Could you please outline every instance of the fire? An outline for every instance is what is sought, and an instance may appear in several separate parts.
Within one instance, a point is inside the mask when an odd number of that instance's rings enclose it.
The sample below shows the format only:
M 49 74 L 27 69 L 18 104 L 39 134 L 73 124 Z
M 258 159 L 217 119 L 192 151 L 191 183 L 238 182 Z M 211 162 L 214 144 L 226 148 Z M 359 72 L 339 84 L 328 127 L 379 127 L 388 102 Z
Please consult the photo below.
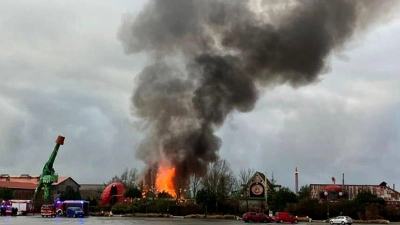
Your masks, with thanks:
M 165 166 L 161 165 L 160 165 L 158 169 L 158 171 L 156 181 L 156 187 L 158 192 L 162 192 L 164 191 L 171 195 L 174 199 L 177 196 L 174 188 L 174 184 L 173 180 L 175 176 L 175 168 L 169 168 Z

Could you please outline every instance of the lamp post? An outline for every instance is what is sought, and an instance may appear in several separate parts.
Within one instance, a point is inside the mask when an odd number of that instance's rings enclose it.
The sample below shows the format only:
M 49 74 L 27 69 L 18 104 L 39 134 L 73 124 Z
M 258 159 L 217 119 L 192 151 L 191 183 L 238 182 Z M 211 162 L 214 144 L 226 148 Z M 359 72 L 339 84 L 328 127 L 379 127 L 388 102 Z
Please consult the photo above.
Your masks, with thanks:
M 146 196 L 145 201 L 145 213 L 147 214 L 148 201 Z
M 231 195 L 235 201 L 234 202 L 234 207 L 235 217 L 236 219 L 237 210 L 238 202 L 238 198 L 237 191 L 233 191 L 232 190 Z
M 153 186 L 150 188 L 150 192 L 152 193 L 152 200 L 154 203 L 154 200 L 156 193 L 155 194 L 156 190 Z
M 327 209 L 327 218 L 329 221 L 329 201 L 328 194 L 329 194 L 326 190 L 324 193 L 325 197 L 326 195 Z
M 181 202 L 180 201 L 181 196 L 182 188 L 179 188 L 178 191 L 177 195 L 176 196 L 176 203 L 177 205 Z
M 247 184 L 243 184 L 241 185 L 243 189 L 241 190 L 244 190 L 241 195 L 242 198 L 244 194 L 245 197 L 247 210 L 248 213 L 249 211 L 248 196 L 249 195 L 248 190 L 248 188 Z
M 248 193 L 247 190 L 242 193 L 244 194 L 241 194 L 241 197 L 245 197 L 246 203 L 246 208 L 248 213 L 249 211 L 248 197 Z

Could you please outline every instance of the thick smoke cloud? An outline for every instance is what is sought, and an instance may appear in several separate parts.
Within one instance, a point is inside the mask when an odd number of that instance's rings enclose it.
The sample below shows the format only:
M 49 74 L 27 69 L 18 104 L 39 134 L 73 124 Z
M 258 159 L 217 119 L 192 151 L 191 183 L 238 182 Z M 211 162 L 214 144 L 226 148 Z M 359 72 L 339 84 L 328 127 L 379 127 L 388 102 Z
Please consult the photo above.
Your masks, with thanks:
M 136 17 L 125 16 L 118 35 L 127 54 L 144 52 L 154 59 L 154 63 L 143 70 L 138 76 L 137 85 L 132 98 L 134 115 L 143 119 L 143 128 L 148 134 L 138 149 L 137 156 L 149 164 L 161 162 L 176 167 L 178 178 L 184 180 L 191 174 L 203 175 L 207 164 L 215 160 L 222 142 L 213 132 L 224 123 L 225 118 L 234 111 L 247 112 L 253 109 L 258 97 L 258 87 L 285 84 L 297 87 L 317 81 L 319 76 L 329 69 L 328 57 L 331 53 L 345 48 L 346 41 L 365 30 L 366 26 L 385 18 L 395 1 L 349 0 L 259 1 L 229 0 L 224 1 L 151 0 Z

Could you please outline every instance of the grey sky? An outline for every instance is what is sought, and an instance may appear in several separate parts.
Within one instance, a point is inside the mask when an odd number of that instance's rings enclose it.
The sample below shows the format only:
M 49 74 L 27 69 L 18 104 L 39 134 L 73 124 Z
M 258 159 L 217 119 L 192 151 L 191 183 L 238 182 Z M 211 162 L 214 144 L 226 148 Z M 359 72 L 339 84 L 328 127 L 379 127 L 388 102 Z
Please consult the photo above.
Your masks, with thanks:
M 60 176 L 70 176 L 80 183 L 106 183 L 114 174 L 119 174 L 127 167 L 143 168 L 143 163 L 135 159 L 134 152 L 143 134 L 134 126 L 137 119 L 132 117 L 130 100 L 135 83 L 134 77 L 149 63 L 143 55 L 125 55 L 121 43 L 116 36 L 123 14 L 138 12 L 145 1 L 1 1 L 0 6 L 0 162 L 0 173 L 17 174 L 25 173 L 39 174 L 54 146 L 57 135 L 65 135 L 66 139 L 56 160 L 55 167 Z M 264 91 L 252 112 L 231 114 L 225 124 L 217 133 L 223 142 L 220 155 L 228 161 L 236 173 L 241 167 L 250 167 L 269 175 L 273 172 L 279 184 L 294 188 L 294 167 L 299 167 L 300 185 L 329 182 L 333 175 L 339 182 L 343 171 L 347 183 L 360 184 L 377 184 L 385 180 L 388 184 L 399 183 L 397 163 L 399 157 L 400 137 L 400 80 L 398 76 L 400 52 L 400 19 L 395 19 L 390 22 L 374 26 L 366 35 L 358 37 L 348 44 L 345 52 L 331 57 L 330 71 L 321 77 L 321 82 L 295 89 L 288 86 L 278 86 Z

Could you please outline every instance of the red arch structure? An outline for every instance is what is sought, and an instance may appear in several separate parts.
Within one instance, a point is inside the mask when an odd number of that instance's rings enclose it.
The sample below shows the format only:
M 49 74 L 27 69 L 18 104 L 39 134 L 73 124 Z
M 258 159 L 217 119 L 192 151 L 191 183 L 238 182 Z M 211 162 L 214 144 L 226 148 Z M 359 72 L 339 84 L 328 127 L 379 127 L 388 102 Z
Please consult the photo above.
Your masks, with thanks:
M 342 190 L 341 186 L 337 185 L 327 185 L 326 189 L 324 189 L 328 192 L 332 192 L 330 191 L 337 192 L 341 192 Z
M 102 192 L 100 204 L 102 206 L 113 205 L 116 203 L 120 203 L 124 201 L 124 195 L 125 189 L 122 183 L 115 182 L 110 184 L 103 190 L 105 191 Z

